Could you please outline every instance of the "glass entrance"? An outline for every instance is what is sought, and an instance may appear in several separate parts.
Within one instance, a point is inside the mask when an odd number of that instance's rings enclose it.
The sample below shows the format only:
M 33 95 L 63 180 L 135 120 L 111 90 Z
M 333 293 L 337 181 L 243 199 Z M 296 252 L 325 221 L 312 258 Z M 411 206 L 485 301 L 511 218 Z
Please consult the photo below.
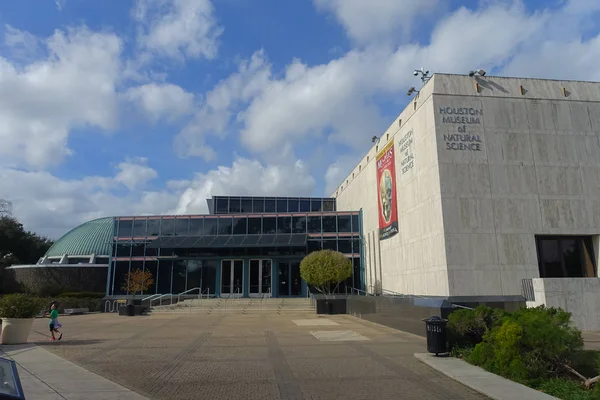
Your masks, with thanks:
M 302 280 L 300 274 L 300 262 L 280 262 L 278 276 L 279 280 L 278 291 L 278 296 L 302 296 Z
M 264 294 L 271 295 L 272 279 L 272 261 L 268 259 L 256 259 L 254 260 L 250 260 L 249 265 L 249 295 L 252 297 L 261 296 Z
M 231 294 L 239 295 L 241 297 L 243 293 L 242 287 L 243 277 L 243 260 L 222 260 L 221 265 L 221 296 L 227 296 Z

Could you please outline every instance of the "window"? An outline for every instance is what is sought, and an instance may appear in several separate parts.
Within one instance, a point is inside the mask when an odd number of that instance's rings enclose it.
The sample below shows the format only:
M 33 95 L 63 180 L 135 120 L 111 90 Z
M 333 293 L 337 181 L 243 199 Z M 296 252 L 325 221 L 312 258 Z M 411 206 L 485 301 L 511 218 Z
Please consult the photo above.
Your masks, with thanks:
M 143 257 L 144 255 L 145 243 L 133 243 L 131 247 L 131 256 L 134 257 Z
M 175 228 L 175 234 L 179 236 L 187 236 L 189 232 L 189 218 L 179 218 L 174 220 Z
M 229 201 L 229 212 L 232 213 L 240 213 L 241 209 L 241 199 L 239 198 L 230 198 Z
M 157 275 L 155 278 L 155 284 L 157 287 L 157 293 L 168 294 L 166 293 L 171 293 L 171 286 L 172 266 L 173 260 L 160 260 L 158 264 L 158 268 Z
M 217 218 L 205 218 L 204 221 L 204 225 L 203 234 L 206 235 L 216 235 L 218 231 L 217 230 Z
M 321 233 L 321 217 L 319 216 L 310 216 L 308 217 L 307 218 L 307 227 L 308 233 Z
M 160 219 L 148 219 L 147 224 L 147 232 L 146 236 L 159 236 L 160 232 Z
M 242 198 L 241 201 L 241 208 L 240 212 L 243 213 L 252 213 L 253 211 L 253 202 L 252 198 Z
M 351 232 L 351 216 L 349 215 L 339 215 L 337 216 L 338 224 L 338 232 Z
M 301 199 L 300 202 L 300 212 L 310 212 L 310 200 L 306 199 Z
M 291 223 L 293 218 L 289 217 L 278 217 L 277 220 L 277 233 L 288 234 L 292 233 Z
M 203 234 L 203 228 L 204 222 L 203 218 L 191 218 L 189 222 L 189 235 L 194 236 L 198 236 Z
M 288 199 L 288 212 L 292 213 L 300 211 L 299 210 L 299 200 L 297 199 Z
M 121 237 L 132 237 L 133 229 L 132 230 L 133 224 L 133 220 L 119 220 L 118 227 L 118 236 Z
M 277 212 L 280 213 L 284 213 L 288 212 L 288 207 L 287 209 L 288 204 L 287 199 L 277 199 Z
M 262 218 L 258 217 L 253 217 L 255 218 L 250 217 L 252 218 L 248 218 L 248 234 L 261 234 L 262 230 Z
M 276 220 L 278 220 L 274 217 L 264 217 L 262 223 L 263 221 L 263 226 L 262 233 L 265 234 L 275 234 L 276 232 Z
M 145 253 L 146 257 L 153 257 L 158 256 L 158 250 L 159 249 L 155 248 L 146 247 Z
M 313 199 L 311 202 L 311 212 L 315 212 L 322 211 L 322 202 L 320 199 L 318 200 Z
M 333 199 L 327 199 L 323 201 L 323 211 L 328 212 L 336 211 L 335 208 L 335 200 Z
M 131 253 L 131 246 L 128 244 L 118 243 L 120 244 L 117 244 L 116 256 L 119 257 L 130 257 Z
M 323 246 L 323 241 L 319 239 L 311 239 L 307 241 L 307 253 L 310 253 L 314 251 L 322 250 Z
M 108 264 L 109 260 L 108 257 L 96 257 L 95 262 L 97 264 Z
M 168 218 L 163 218 L 161 221 L 161 236 L 170 236 L 174 235 L 174 230 L 175 226 L 173 218 L 170 218 L 166 217 Z
M 307 231 L 307 223 L 306 216 L 293 216 L 292 219 L 292 233 L 306 233 Z
M 114 279 L 113 294 L 116 295 L 122 294 L 126 294 L 122 289 L 123 285 L 127 278 L 127 274 L 129 271 L 129 261 L 119 261 L 115 262 L 114 269 Z
M 360 254 L 360 243 L 358 238 L 354 238 L 353 240 L 352 238 L 352 252 L 355 254 Z
M 323 249 L 326 250 L 330 250 L 337 251 L 337 239 L 326 239 L 324 240 L 323 241 Z
M 156 280 L 158 269 L 158 262 L 156 261 L 152 261 L 146 260 L 144 263 L 144 270 L 149 271 L 151 272 L 155 282 L 148 290 L 143 292 L 143 294 L 155 294 L 156 292 Z
M 276 210 L 276 203 L 275 199 L 265 199 L 265 203 L 264 212 L 267 213 L 274 213 Z
M 232 219 L 233 218 L 230 217 L 226 218 L 219 218 L 218 221 L 218 234 L 221 235 L 231 235 L 232 233 Z
M 333 233 L 337 232 L 336 228 L 336 217 L 335 215 L 333 216 L 323 216 L 322 225 L 323 223 L 323 232 L 326 233 Z
M 586 277 L 596 277 L 596 268 L 592 248 L 591 237 L 565 236 L 538 236 L 536 240 L 540 278 Z
M 359 218 L 359 214 L 355 214 L 351 216 L 352 230 L 352 232 L 360 232 Z
M 216 208 L 215 206 L 216 213 L 220 213 L 224 214 L 228 213 L 229 208 L 228 207 L 228 198 L 224 197 L 218 197 L 214 200 L 216 200 Z
M 232 231 L 233 235 L 245 235 L 247 232 L 247 218 L 243 217 L 239 218 L 234 218 L 233 221 L 233 227 Z
M 133 230 L 133 237 L 145 237 L 146 235 L 146 219 L 137 219 L 134 221 Z
M 351 239 L 343 238 L 339 238 L 338 241 L 338 251 L 344 254 L 351 254 L 352 252 L 352 243 Z
M 253 212 L 256 213 L 263 213 L 265 209 L 264 200 L 264 198 L 254 198 L 253 201 Z

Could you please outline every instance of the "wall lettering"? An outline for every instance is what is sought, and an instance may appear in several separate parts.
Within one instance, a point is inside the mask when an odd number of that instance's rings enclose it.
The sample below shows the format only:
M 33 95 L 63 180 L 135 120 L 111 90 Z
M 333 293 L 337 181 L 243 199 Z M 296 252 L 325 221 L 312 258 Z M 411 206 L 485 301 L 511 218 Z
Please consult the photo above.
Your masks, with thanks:
M 414 167 L 414 160 L 413 131 L 411 130 L 401 138 L 398 143 L 399 153 L 401 157 L 401 174 L 403 175 L 409 171 Z
M 457 134 L 444 134 L 445 147 L 447 150 L 460 151 L 482 151 L 483 143 L 479 134 L 467 132 L 467 125 L 481 125 L 481 117 L 483 114 L 483 109 L 464 107 L 460 108 L 450 107 L 439 107 L 439 114 L 442 115 L 442 124 L 459 124 L 456 128 Z

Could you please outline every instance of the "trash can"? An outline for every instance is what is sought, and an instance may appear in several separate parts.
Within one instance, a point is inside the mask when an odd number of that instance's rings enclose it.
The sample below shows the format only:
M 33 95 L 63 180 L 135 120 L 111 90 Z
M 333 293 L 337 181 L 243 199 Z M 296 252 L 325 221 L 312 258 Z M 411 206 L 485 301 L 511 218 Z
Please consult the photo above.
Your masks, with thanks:
M 127 316 L 135 316 L 135 305 L 133 304 L 128 304 L 126 305 L 127 309 Z
M 449 321 L 438 316 L 433 316 L 423 320 L 426 325 L 426 332 L 427 348 L 428 352 L 436 355 L 448 353 L 447 344 L 446 324 Z

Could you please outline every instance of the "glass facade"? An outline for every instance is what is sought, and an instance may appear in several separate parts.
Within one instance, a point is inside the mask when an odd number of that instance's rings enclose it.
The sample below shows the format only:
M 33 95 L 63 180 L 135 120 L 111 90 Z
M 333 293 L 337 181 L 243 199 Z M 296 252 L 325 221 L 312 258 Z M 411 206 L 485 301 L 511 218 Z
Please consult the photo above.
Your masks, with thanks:
M 276 297 L 285 296 L 306 296 L 308 289 L 298 273 L 301 259 L 310 252 L 322 249 L 332 249 L 345 254 L 353 262 L 353 275 L 338 288 L 339 292 L 346 292 L 347 288 L 363 289 L 363 269 L 361 265 L 360 224 L 360 212 L 321 212 L 328 199 L 214 197 L 215 214 L 190 216 L 116 217 L 115 223 L 108 295 L 126 295 L 123 286 L 128 271 L 138 268 L 151 271 L 156 282 L 144 295 L 178 293 L 189 291 L 194 295 L 200 292 L 213 296 L 225 296 L 236 293 L 245 297 L 269 295 Z M 325 207 L 336 208 L 334 202 Z M 251 205 L 252 215 L 246 211 Z M 256 214 L 257 209 L 265 210 Z
M 329 212 L 336 212 L 336 200 L 333 198 L 310 198 L 288 197 L 243 197 L 221 196 L 216 196 L 208 200 L 209 208 L 211 214 L 236 214 L 265 213 Z

